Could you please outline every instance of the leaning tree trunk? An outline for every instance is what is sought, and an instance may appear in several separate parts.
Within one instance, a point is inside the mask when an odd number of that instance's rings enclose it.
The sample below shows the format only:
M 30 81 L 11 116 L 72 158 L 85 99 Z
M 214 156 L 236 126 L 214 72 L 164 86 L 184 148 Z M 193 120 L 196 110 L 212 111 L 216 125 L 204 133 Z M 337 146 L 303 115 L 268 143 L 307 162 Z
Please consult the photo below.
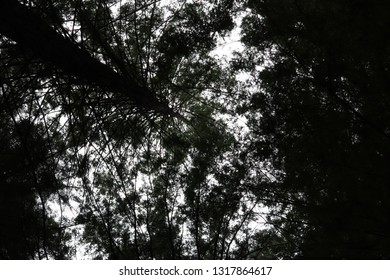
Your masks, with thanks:
M 107 65 L 92 57 L 89 52 L 70 39 L 65 37 L 60 34 L 39 16 L 36 12 L 15 0 L 0 0 L 0 33 L 16 42 L 22 48 L 30 51 L 45 64 L 55 66 L 67 74 L 75 77 L 81 81 L 95 85 L 105 90 L 124 95 L 139 108 L 167 114 L 172 113 L 171 109 L 165 104 L 159 101 L 149 89 L 138 84 L 135 80 L 128 76 L 125 76 L 115 71 Z

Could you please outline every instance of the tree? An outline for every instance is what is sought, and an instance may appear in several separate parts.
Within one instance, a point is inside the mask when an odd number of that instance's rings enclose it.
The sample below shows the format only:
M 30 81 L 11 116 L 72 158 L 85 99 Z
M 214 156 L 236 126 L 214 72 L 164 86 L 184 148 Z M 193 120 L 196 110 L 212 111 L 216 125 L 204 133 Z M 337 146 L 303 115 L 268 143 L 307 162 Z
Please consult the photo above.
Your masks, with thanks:
M 389 144 L 388 83 L 389 76 L 388 67 L 389 57 L 388 38 L 385 27 L 388 23 L 388 8 L 383 2 L 329 1 L 248 1 L 247 6 L 252 11 L 243 21 L 243 40 L 250 48 L 247 52 L 247 62 L 243 59 L 242 65 L 263 63 L 264 69 L 256 73 L 261 88 L 247 104 L 248 111 L 262 114 L 261 120 L 252 117 L 251 126 L 254 141 L 252 147 L 256 159 L 270 161 L 274 168 L 283 172 L 282 178 L 269 186 L 272 191 L 292 200 L 287 212 L 284 207 L 274 221 L 284 235 L 295 243 L 297 257 L 330 259 L 388 258 L 389 230 L 388 215 L 389 200 L 388 189 Z M 255 62 L 248 57 L 258 57 Z
M 59 33 L 36 13 L 42 8 L 38 5 L 36 10 L 30 9 L 14 0 L 1 1 L 1 11 L 0 32 L 4 35 L 18 43 L 18 46 L 33 52 L 33 54 L 41 59 L 47 64 L 51 64 L 82 81 L 84 80 L 91 84 L 95 84 L 105 89 L 128 96 L 130 101 L 143 108 L 152 109 L 156 111 L 169 112 L 169 108 L 157 100 L 153 94 L 144 86 L 140 85 L 124 67 L 121 62 L 117 64 L 119 72 L 112 71 L 113 69 L 93 58 L 88 51 L 73 38 L 68 35 L 65 37 Z M 99 26 L 94 26 L 89 17 L 88 11 L 84 11 L 83 6 L 77 6 L 80 19 L 87 26 L 87 30 L 91 32 L 93 28 L 99 29 Z M 109 58 L 115 62 L 120 59 L 106 43 L 104 38 L 99 37 L 101 33 L 91 34 L 96 37 L 97 43 L 101 43 Z M 55 22 L 57 28 L 65 28 L 62 26 L 57 26 L 62 22 Z M 56 8 L 53 6 L 49 6 L 49 12 Z M 106 6 L 105 16 L 110 16 Z M 70 3 L 76 5 L 76 1 Z
M 136 259 L 159 258 L 229 258 L 241 231 L 247 226 L 253 212 L 241 198 L 240 189 L 235 189 L 244 173 L 243 164 L 228 156 L 241 154 L 231 150 L 238 144 L 223 122 L 214 122 L 213 117 L 223 106 L 215 97 L 234 89 L 234 78 L 208 54 L 214 48 L 217 35 L 222 36 L 234 26 L 231 17 L 232 1 L 209 2 L 209 9 L 205 9 L 202 2 L 180 2 L 167 8 L 159 6 L 156 2 L 138 1 L 122 3 L 115 15 L 110 8 L 116 1 L 29 1 L 29 7 L 14 1 L 3 1 L 1 6 L 14 16 L 5 13 L 0 23 L 0 31 L 5 36 L 2 40 L 2 68 L 3 98 L 12 97 L 12 110 L 8 110 L 9 116 L 44 128 L 40 133 L 48 140 L 49 153 L 55 163 L 53 176 L 65 185 L 61 198 L 67 201 L 76 201 L 81 207 L 75 220 L 63 221 L 61 225 L 68 234 L 75 233 L 82 243 L 89 245 L 89 256 L 97 258 L 127 258 Z M 15 22 L 15 15 L 23 16 L 25 21 Z M 232 185 L 226 173 L 234 175 Z M 4 104 L 4 109 L 9 109 L 10 104 Z M 214 208 L 208 200 L 214 201 Z
M 0 203 L 0 237 L 0 259 L 38 259 L 49 258 L 64 259 L 70 257 L 73 249 L 66 244 L 70 239 L 69 234 L 64 230 L 51 213 L 50 207 L 47 202 L 56 192 L 60 192 L 64 186 L 55 178 L 54 171 L 51 167 L 52 163 L 49 155 L 47 140 L 41 137 L 39 131 L 43 129 L 34 125 L 25 120 L 14 123 L 2 112 L 1 121 L 1 128 L 0 175 Z
M 0 123 L 0 224 L 0 257 L 10 259 L 75 258 L 75 244 L 82 244 L 87 258 L 104 259 L 266 259 L 317 258 L 328 259 L 388 258 L 390 197 L 388 192 L 389 138 L 388 82 L 389 77 L 388 10 L 383 2 L 287 0 L 283 1 L 181 0 L 166 3 L 144 0 L 71 0 L 5 0 L 0 3 Z M 229 62 L 218 60 L 212 53 L 241 19 L 242 42 L 246 47 Z M 237 126 L 240 121 L 246 122 L 246 126 Z

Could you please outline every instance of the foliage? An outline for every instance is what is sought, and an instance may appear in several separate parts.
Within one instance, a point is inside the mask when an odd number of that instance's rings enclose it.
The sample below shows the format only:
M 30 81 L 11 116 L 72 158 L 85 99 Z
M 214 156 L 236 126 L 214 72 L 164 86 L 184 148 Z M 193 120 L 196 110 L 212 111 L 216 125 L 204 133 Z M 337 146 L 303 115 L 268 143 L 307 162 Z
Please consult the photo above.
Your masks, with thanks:
M 380 1 L 318 1 L 296 0 L 272 1 L 195 0 L 191 1 L 109 0 L 31 0 L 27 1 L 3 0 L 0 4 L 0 123 L 0 259 L 67 259 L 83 253 L 85 258 L 104 259 L 272 259 L 317 258 L 327 259 L 388 258 L 389 230 L 389 117 L 388 103 L 389 79 L 388 8 Z M 235 27 L 239 27 L 244 50 L 225 63 L 212 54 Z
M 255 117 L 250 121 L 254 140 L 252 145 L 255 158 L 269 160 L 275 169 L 284 170 L 283 181 L 276 183 L 275 190 L 291 197 L 292 210 L 287 214 L 280 212 L 285 218 L 275 219 L 286 237 L 295 239 L 297 255 L 303 258 L 354 258 L 388 258 L 388 221 L 389 198 L 388 194 L 389 122 L 388 105 L 389 51 L 386 30 L 388 8 L 380 1 L 369 2 L 357 1 L 247 1 L 251 12 L 243 21 L 243 40 L 249 47 L 247 55 L 249 64 L 251 52 L 262 52 L 256 63 L 266 62 L 264 69 L 256 74 L 261 88 L 246 105 L 249 110 L 261 113 L 260 123 Z

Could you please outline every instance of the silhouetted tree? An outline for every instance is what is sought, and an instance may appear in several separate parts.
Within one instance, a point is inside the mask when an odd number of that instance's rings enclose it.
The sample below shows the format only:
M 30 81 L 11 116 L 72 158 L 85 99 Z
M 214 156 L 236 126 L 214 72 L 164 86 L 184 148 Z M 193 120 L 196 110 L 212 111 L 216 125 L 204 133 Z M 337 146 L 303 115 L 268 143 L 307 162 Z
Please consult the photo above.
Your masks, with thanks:
M 74 259 L 77 244 L 82 245 L 86 258 L 105 259 L 262 259 L 321 258 L 326 259 L 389 258 L 389 155 L 390 151 L 389 74 L 389 9 L 383 1 L 326 1 L 288 0 L 282 1 L 180 0 L 165 4 L 158 1 L 74 0 L 2 0 L 0 4 L 0 208 L 0 259 Z M 218 60 L 212 53 L 241 19 L 243 51 L 236 53 L 231 61 Z
M 252 68 L 256 63 L 265 65 L 263 70 L 253 73 L 261 86 L 246 106 L 250 112 L 261 114 L 261 119 L 254 118 L 250 121 L 253 134 L 252 151 L 256 159 L 269 161 L 274 168 L 283 172 L 281 179 L 269 186 L 272 191 L 292 200 L 287 212 L 282 206 L 279 218 L 274 218 L 282 233 L 295 243 L 298 257 L 305 258 L 341 259 L 370 258 L 376 259 L 389 257 L 389 176 L 389 128 L 390 122 L 389 107 L 389 39 L 386 27 L 389 23 L 389 7 L 382 1 L 248 1 L 247 6 L 252 11 L 243 21 L 243 41 L 250 48 L 240 62 L 243 67 Z

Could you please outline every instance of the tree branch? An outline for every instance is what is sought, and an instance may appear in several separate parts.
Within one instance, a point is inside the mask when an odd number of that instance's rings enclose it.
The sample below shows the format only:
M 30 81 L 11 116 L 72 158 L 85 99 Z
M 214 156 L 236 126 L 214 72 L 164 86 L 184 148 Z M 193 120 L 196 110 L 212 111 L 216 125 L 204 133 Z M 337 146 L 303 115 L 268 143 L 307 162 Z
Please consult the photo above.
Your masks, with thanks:
M 165 114 L 172 114 L 172 110 L 165 104 L 159 101 L 149 89 L 141 86 L 133 79 L 128 76 L 124 76 L 91 56 L 89 52 L 78 45 L 70 39 L 64 37 L 58 33 L 36 13 L 31 9 L 21 4 L 16 0 L 0 0 L 0 33 L 5 36 L 15 41 L 18 45 L 24 49 L 32 51 L 34 55 L 43 61 L 43 63 L 57 67 L 65 73 L 73 76 L 83 81 L 97 86 L 105 90 L 127 96 L 137 107 Z

